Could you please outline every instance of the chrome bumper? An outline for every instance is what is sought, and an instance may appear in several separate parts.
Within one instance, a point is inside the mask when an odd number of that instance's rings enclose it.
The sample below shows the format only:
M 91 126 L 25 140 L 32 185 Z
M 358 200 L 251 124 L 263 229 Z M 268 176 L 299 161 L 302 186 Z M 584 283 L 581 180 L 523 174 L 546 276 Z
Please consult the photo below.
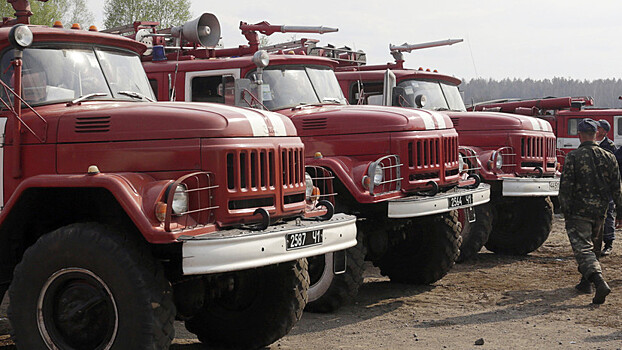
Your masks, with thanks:
M 557 196 L 559 191 L 560 178 L 502 178 L 502 195 L 505 196 L 529 197 L 540 196 Z
M 404 198 L 388 201 L 388 218 L 406 218 L 432 215 L 446 212 L 457 209 L 461 209 L 479 205 L 489 202 L 490 198 L 490 185 L 486 184 L 480 184 L 477 188 L 473 189 L 455 188 L 451 190 L 431 197 L 427 196 L 411 196 Z M 472 202 L 468 203 L 463 200 L 467 195 L 472 194 Z
M 302 220 L 273 225 L 262 231 L 257 231 L 234 229 L 193 237 L 183 236 L 178 239 L 183 242 L 182 251 L 183 260 L 182 265 L 184 275 L 191 275 L 228 272 L 261 267 L 346 249 L 356 245 L 356 216 L 341 214 L 336 214 L 328 221 L 318 221 Z M 321 229 L 323 233 L 323 243 L 316 245 L 287 250 L 286 235 L 292 233 L 308 232 Z

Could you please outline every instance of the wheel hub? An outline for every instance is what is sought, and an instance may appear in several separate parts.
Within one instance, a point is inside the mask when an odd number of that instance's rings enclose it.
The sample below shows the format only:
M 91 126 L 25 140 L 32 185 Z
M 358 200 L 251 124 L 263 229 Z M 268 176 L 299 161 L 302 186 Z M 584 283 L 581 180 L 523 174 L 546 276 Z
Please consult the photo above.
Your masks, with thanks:
M 40 294 L 38 305 L 38 322 L 39 330 L 49 348 L 80 349 L 84 348 L 102 350 L 111 348 L 118 328 L 118 312 L 114 298 L 107 286 L 99 277 L 89 270 L 78 268 L 60 269 L 48 279 Z

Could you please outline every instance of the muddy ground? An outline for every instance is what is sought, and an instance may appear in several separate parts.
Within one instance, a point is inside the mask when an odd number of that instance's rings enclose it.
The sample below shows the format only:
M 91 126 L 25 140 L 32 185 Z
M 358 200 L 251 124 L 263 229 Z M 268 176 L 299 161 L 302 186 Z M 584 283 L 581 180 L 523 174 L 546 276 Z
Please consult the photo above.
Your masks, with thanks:
M 496 255 L 484 250 L 469 262 L 457 265 L 440 281 L 430 286 L 413 286 L 391 283 L 373 268 L 367 268 L 365 281 L 355 302 L 333 314 L 318 314 L 306 313 L 289 335 L 271 345 L 270 349 L 622 349 L 622 238 L 615 242 L 613 255 L 602 259 L 604 274 L 613 289 L 604 306 L 591 305 L 591 296 L 578 294 L 574 289 L 579 277 L 569 243 L 563 228 L 563 219 L 555 217 L 553 231 L 546 243 L 535 252 L 526 257 L 508 257 Z M 204 349 L 178 322 L 177 337 L 170 349 L 185 350 Z M 0 335 L 1 350 L 14 348 L 7 332 L 8 325 L 5 313 L 0 316 L 0 328 L 6 335 Z M 475 345 L 479 339 L 483 339 L 483 345 Z

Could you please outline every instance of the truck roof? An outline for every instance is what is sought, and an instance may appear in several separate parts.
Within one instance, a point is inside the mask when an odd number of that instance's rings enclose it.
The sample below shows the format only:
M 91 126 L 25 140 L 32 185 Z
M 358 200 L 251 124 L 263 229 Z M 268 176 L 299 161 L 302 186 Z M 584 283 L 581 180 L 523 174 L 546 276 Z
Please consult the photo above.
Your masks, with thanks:
M 147 49 L 147 46 L 134 40 L 116 35 L 98 32 L 73 29 L 53 28 L 45 26 L 33 25 L 28 25 L 33 34 L 35 45 L 44 42 L 81 43 L 85 43 L 119 48 L 132 51 L 140 55 Z M 0 48 L 11 47 L 8 38 L 10 27 L 4 27 L 0 29 Z

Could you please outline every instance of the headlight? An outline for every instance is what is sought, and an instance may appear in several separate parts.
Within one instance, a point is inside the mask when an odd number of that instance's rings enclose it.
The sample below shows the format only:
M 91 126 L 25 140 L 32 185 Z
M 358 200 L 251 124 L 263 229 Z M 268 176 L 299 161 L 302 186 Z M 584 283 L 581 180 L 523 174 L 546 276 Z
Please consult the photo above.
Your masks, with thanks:
M 463 155 L 459 153 L 459 173 L 462 173 L 464 171 L 465 167 L 465 163 Z
M 188 198 L 187 189 L 184 184 L 178 184 L 175 190 L 171 206 L 172 213 L 176 215 L 180 215 L 188 211 Z
M 9 40 L 12 46 L 16 49 L 20 50 L 30 46 L 33 41 L 33 34 L 29 27 L 23 24 L 19 24 L 12 27 L 9 33 Z
M 313 181 L 311 176 L 307 173 L 305 173 L 306 197 L 307 200 L 309 200 L 313 192 Z
M 502 153 L 497 152 L 496 155 L 494 162 L 495 168 L 499 170 L 501 170 L 501 169 L 503 165 L 503 156 L 500 154 Z
M 383 165 L 377 164 L 375 168 L 373 176 L 373 180 L 374 186 L 380 186 L 381 184 L 384 180 L 384 170 L 382 166 Z

